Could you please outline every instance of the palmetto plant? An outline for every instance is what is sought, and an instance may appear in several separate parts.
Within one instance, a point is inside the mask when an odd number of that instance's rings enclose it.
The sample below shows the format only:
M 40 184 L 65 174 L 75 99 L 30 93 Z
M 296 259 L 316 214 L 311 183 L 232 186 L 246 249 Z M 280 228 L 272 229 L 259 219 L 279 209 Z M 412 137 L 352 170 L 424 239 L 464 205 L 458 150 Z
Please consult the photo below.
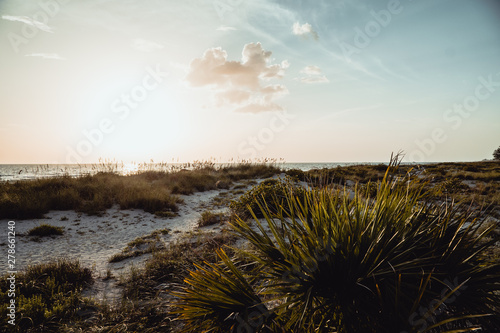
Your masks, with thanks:
M 230 260 L 223 251 L 218 252 L 221 260 L 218 264 L 200 266 L 185 280 L 186 284 L 177 294 L 177 310 L 185 324 L 185 331 L 239 332 L 463 332 L 482 327 L 483 331 L 494 330 L 498 322 L 500 298 L 500 264 L 484 258 L 483 252 L 496 241 L 487 237 L 494 227 L 480 229 L 482 222 L 472 211 L 459 205 L 433 202 L 424 190 L 424 183 L 409 176 L 392 177 L 390 173 L 396 170 L 398 162 L 394 158 L 384 179 L 377 184 L 376 195 L 371 197 L 357 188 L 353 190 L 309 189 L 299 198 L 291 187 L 280 209 L 268 210 L 265 202 L 260 204 L 265 219 L 254 217 L 257 227 L 253 229 L 245 220 L 239 219 L 232 223 L 233 232 L 250 243 L 250 250 L 239 250 L 238 259 Z

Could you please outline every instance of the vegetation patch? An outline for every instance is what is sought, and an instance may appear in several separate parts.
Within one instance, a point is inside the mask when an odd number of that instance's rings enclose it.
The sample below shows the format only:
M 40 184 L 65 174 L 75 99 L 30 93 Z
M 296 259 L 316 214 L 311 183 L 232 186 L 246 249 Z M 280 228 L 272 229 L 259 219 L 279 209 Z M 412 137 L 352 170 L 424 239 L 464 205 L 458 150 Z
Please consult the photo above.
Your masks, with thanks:
M 63 235 L 64 231 L 65 230 L 61 227 L 54 226 L 47 224 L 42 224 L 40 225 L 35 227 L 29 230 L 27 234 L 29 236 L 37 236 L 39 237 Z
M 220 233 L 203 233 L 187 234 L 175 243 L 170 244 L 167 248 L 160 251 L 153 252 L 152 258 L 147 261 L 144 269 L 135 272 L 129 276 L 123 284 L 125 297 L 134 298 L 147 296 L 151 297 L 155 295 L 156 287 L 161 284 L 170 283 L 175 283 L 180 284 L 188 274 L 190 269 L 195 269 L 194 264 L 204 262 L 215 262 L 219 259 L 216 254 L 216 250 L 222 247 L 234 244 L 236 237 L 227 231 L 223 231 Z M 234 253 L 230 248 L 228 253 Z
M 426 190 L 426 184 L 410 173 L 402 177 L 394 161 L 382 180 L 378 182 L 374 196 L 368 195 L 370 188 L 355 188 L 352 197 L 330 187 L 312 188 L 298 195 L 292 185 L 266 184 L 261 187 L 274 186 L 265 202 L 281 203 L 259 207 L 265 220 L 255 219 L 258 228 L 252 228 L 244 219 L 236 219 L 232 224 L 233 231 L 252 245 L 249 250 L 239 251 L 240 257 L 234 259 L 232 254 L 218 249 L 218 260 L 195 265 L 176 295 L 176 312 L 187 329 L 195 331 L 227 332 L 244 330 L 258 332 L 420 332 L 468 331 L 481 328 L 484 332 L 494 332 L 499 327 L 500 309 L 500 265 L 497 260 L 492 262 L 486 255 L 496 242 L 493 231 L 496 226 L 484 227 L 481 218 L 466 206 L 438 203 Z M 250 198 L 257 202 L 259 196 L 248 197 L 248 206 L 252 205 Z M 265 233 L 264 222 L 270 231 Z
M 128 243 L 127 246 L 121 252 L 114 255 L 109 259 L 109 263 L 114 263 L 122 261 L 129 258 L 140 256 L 145 254 L 150 253 L 163 249 L 165 246 L 163 242 L 160 237 L 160 235 L 168 234 L 169 230 L 167 229 L 163 229 L 155 231 L 149 235 L 140 237 L 138 237 L 134 240 Z
M 268 177 L 280 172 L 279 169 L 272 165 L 248 163 L 222 166 L 218 167 L 210 164 L 204 165 L 197 165 L 191 170 L 159 171 L 145 171 L 140 173 L 123 176 L 109 171 L 78 177 L 62 176 L 51 178 L 5 182 L 0 182 L 0 219 L 5 218 L 19 219 L 40 218 L 50 210 L 74 210 L 93 215 L 99 215 L 114 204 L 118 204 L 121 209 L 142 209 L 148 212 L 166 216 L 178 212 L 178 206 L 182 201 L 176 194 L 191 194 L 195 192 L 226 188 L 234 181 L 262 177 Z
M 82 288 L 93 282 L 91 271 L 80 266 L 79 261 L 60 260 L 55 262 L 30 266 L 15 276 L 16 322 L 15 326 L 8 324 L 9 317 L 5 315 L 8 311 L 7 307 L 10 301 L 9 290 L 10 286 L 6 283 L 0 284 L 0 310 L 4 315 L 0 319 L 0 330 L 7 332 L 51 332 L 59 331 L 60 324 L 81 320 L 81 315 L 85 308 L 93 304 L 91 302 L 81 297 L 80 293 Z M 2 281 L 8 281 L 9 275 L 2 276 Z
M 194 263 L 201 262 L 217 262 L 216 250 L 227 245 L 234 245 L 235 237 L 226 232 L 216 234 L 202 233 L 187 234 L 178 241 L 165 249 L 153 252 L 152 256 L 147 262 L 143 269 L 132 268 L 129 275 L 123 277 L 120 283 L 123 288 L 123 300 L 115 307 L 100 305 L 97 314 L 99 319 L 94 321 L 79 321 L 64 325 L 68 332 L 80 331 L 87 332 L 146 332 L 150 333 L 163 332 L 179 332 L 184 324 L 176 320 L 177 316 L 172 310 L 172 297 L 167 293 L 183 283 L 190 270 L 195 268 Z M 190 331 L 189 326 L 184 329 Z M 234 253 L 230 249 L 228 253 Z
M 254 214 L 259 218 L 264 217 L 264 212 L 268 211 L 275 215 L 284 204 L 287 199 L 288 191 L 299 197 L 304 197 L 305 189 L 300 186 L 296 185 L 289 179 L 285 180 L 275 179 L 267 179 L 254 187 L 239 197 L 238 199 L 231 202 L 230 206 L 234 214 L 243 218 L 249 218 Z
M 224 214 L 220 213 L 213 213 L 212 211 L 208 210 L 209 211 L 204 211 L 201 215 L 200 219 L 198 221 L 198 227 L 203 227 L 213 225 L 217 223 L 221 223 L 224 216 Z

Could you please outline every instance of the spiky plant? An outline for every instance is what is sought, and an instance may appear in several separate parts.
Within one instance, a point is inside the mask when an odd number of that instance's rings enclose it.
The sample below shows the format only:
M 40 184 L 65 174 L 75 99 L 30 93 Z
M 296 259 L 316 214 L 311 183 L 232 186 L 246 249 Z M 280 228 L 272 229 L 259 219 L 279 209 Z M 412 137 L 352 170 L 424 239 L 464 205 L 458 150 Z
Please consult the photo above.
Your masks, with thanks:
M 253 322 L 252 332 L 276 331 L 297 332 L 442 332 L 461 332 L 480 327 L 487 331 L 498 327 L 500 296 L 500 264 L 484 258 L 483 251 L 493 245 L 496 240 L 484 238 L 492 231 L 493 226 L 480 233 L 481 220 L 466 206 L 434 202 L 424 190 L 424 183 L 411 177 L 392 177 L 390 171 L 397 169 L 398 161 L 393 159 L 383 180 L 378 184 L 375 198 L 357 189 L 337 191 L 328 188 L 309 190 L 298 198 L 290 188 L 284 204 L 275 212 L 276 202 L 260 206 L 265 218 L 260 220 L 254 215 L 257 228 L 253 228 L 241 219 L 234 221 L 232 227 L 235 234 L 250 242 L 252 250 L 239 252 L 254 264 L 254 270 L 239 270 L 229 258 L 221 256 L 221 265 L 208 265 L 192 273 L 178 299 L 181 316 L 189 327 L 205 322 L 214 330 L 241 331 L 249 324 L 245 317 L 237 326 L 234 317 L 261 306 L 261 320 Z M 274 307 L 266 306 L 264 300 L 274 299 Z
M 189 277 L 184 280 L 189 287 L 173 294 L 183 300 L 177 304 L 180 319 L 186 320 L 185 332 L 232 332 L 244 326 L 251 328 L 253 323 L 257 322 L 260 327 L 269 313 L 262 301 L 241 271 L 236 267 L 223 250 L 218 250 L 217 253 L 222 262 L 216 264 L 205 263 L 206 268 L 195 264 L 198 270 L 190 273 Z

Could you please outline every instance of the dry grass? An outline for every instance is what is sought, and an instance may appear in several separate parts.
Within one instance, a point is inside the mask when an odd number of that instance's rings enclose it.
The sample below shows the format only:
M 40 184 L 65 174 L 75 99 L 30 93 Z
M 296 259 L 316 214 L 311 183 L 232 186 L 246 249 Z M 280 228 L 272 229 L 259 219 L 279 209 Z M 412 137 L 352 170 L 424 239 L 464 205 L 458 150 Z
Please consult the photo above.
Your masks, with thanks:
M 59 260 L 60 261 L 31 266 L 15 275 L 16 325 L 12 326 L 6 322 L 10 318 L 5 315 L 11 298 L 8 294 L 9 288 L 7 283 L 1 283 L 0 288 L 0 309 L 3 315 L 0 319 L 0 331 L 9 332 L 58 332 L 61 323 L 72 321 L 78 321 L 80 311 L 91 302 L 82 298 L 80 294 L 81 288 L 93 282 L 92 275 L 90 269 L 82 267 L 77 261 Z M 1 281 L 6 281 L 7 276 L 3 276 Z
M 213 213 L 212 211 L 208 210 L 209 211 L 204 211 L 201 215 L 200 219 L 198 221 L 198 227 L 203 227 L 213 225 L 217 223 L 221 223 L 224 215 L 221 213 Z
M 87 175 L 75 178 L 67 176 L 63 176 L 52 178 L 0 183 L 0 218 L 24 219 L 33 218 L 40 218 L 50 210 L 74 210 L 94 215 L 98 215 L 116 203 L 123 209 L 137 208 L 149 212 L 169 217 L 178 211 L 178 204 L 182 202 L 176 194 L 188 194 L 220 188 L 228 188 L 233 181 L 258 177 L 268 177 L 279 172 L 278 168 L 270 165 L 248 164 L 217 167 L 209 166 L 200 166 L 192 170 L 182 170 L 169 172 L 163 171 L 150 171 L 124 176 L 109 172 L 99 172 L 93 175 Z
M 65 232 L 64 231 L 62 227 L 58 227 L 47 224 L 42 224 L 29 230 L 27 234 L 29 236 L 36 236 L 41 237 L 57 235 L 61 235 Z

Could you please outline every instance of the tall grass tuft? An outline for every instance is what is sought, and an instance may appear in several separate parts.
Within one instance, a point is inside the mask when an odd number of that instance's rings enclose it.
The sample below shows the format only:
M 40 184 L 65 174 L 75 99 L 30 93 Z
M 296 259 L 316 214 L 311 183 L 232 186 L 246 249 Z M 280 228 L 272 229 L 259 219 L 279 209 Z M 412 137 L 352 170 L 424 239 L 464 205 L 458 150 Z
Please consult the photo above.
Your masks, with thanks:
M 293 188 L 288 188 L 284 200 L 273 200 L 283 204 L 272 209 L 261 203 L 257 203 L 264 218 L 260 219 L 252 212 L 257 228 L 253 228 L 241 218 L 231 223 L 235 234 L 251 243 L 251 250 L 239 250 L 240 255 L 253 263 L 253 270 L 232 261 L 220 252 L 221 262 L 197 267 L 184 282 L 188 283 L 176 294 L 178 310 L 187 327 L 205 330 L 208 321 L 214 332 L 235 332 L 248 330 L 258 332 L 437 332 L 451 331 L 459 332 L 481 327 L 486 332 L 492 332 L 499 327 L 500 281 L 500 264 L 484 258 L 485 251 L 493 246 L 496 240 L 489 237 L 494 227 L 482 228 L 481 217 L 460 204 L 441 204 L 432 200 L 425 190 L 425 183 L 409 175 L 392 177 L 399 164 L 397 157 L 391 163 L 383 179 L 377 183 L 376 191 L 357 187 L 351 192 L 328 188 L 310 189 L 298 197 Z
M 28 236 L 37 236 L 42 237 L 56 235 L 63 235 L 64 231 L 65 230 L 61 227 L 54 226 L 47 224 L 44 223 L 29 230 L 27 233 Z

